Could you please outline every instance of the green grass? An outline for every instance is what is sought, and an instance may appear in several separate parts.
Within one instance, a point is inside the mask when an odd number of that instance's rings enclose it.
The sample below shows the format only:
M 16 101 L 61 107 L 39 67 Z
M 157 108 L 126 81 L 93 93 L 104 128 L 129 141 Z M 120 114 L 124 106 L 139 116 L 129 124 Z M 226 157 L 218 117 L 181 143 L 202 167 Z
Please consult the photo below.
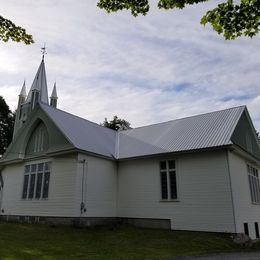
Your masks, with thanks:
M 242 248 L 232 242 L 229 235 L 223 234 L 196 232 L 171 231 L 165 230 L 144 229 L 125 226 L 120 226 L 115 228 L 109 227 L 87 228 L 59 227 L 52 227 L 40 225 L 0 222 L 0 259 L 84 259 L 171 259 L 175 256 L 192 255 L 197 255 L 222 252 L 240 251 Z M 260 248 L 257 244 L 254 249 Z

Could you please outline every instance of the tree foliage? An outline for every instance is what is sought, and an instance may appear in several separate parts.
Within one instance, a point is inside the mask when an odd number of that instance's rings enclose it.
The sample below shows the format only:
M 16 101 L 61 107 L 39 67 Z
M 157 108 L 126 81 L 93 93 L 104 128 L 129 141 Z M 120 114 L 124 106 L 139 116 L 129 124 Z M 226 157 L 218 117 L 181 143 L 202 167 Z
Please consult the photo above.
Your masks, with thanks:
M 118 118 L 117 116 L 114 116 L 112 120 L 108 121 L 106 117 L 104 121 L 101 125 L 108 128 L 113 129 L 117 131 L 121 129 L 122 130 L 130 129 L 130 123 L 127 121 L 123 119 Z
M 230 40 L 236 39 L 238 37 L 243 35 L 251 38 L 259 33 L 260 27 L 260 0 L 239 0 L 235 1 L 231 0 L 226 0 L 225 2 L 218 4 L 216 8 L 208 11 L 201 19 L 201 24 L 205 26 L 208 22 L 216 32 L 223 35 L 225 39 Z M 120 10 L 126 9 L 130 10 L 133 16 L 136 16 L 140 14 L 145 15 L 149 12 L 149 0 L 99 0 L 98 7 L 104 9 L 108 12 L 116 12 Z M 186 6 L 208 1 L 209 0 L 158 0 L 158 8 L 163 9 L 172 9 L 177 8 L 181 9 Z
M 0 155 L 2 155 L 5 151 L 9 144 L 11 143 L 12 139 L 14 124 L 15 118 L 15 114 L 10 111 L 9 107 L 2 96 L 0 96 Z
M 23 28 L 19 26 L 17 26 L 11 21 L 1 16 L 0 17 L 0 40 L 6 42 L 10 40 L 17 42 L 23 42 L 28 45 L 34 42 L 32 36 L 32 35 L 27 34 L 26 30 Z

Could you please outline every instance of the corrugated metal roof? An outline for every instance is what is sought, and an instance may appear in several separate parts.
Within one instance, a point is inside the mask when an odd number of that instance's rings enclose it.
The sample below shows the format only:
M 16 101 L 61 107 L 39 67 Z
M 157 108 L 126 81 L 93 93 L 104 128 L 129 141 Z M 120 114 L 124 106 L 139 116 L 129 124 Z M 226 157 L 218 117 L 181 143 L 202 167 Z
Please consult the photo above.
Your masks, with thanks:
M 133 129 L 119 132 L 119 152 L 118 156 L 120 159 L 134 157 L 163 153 L 186 151 L 191 150 L 215 147 L 231 144 L 230 138 L 239 119 L 245 108 L 246 107 L 242 106 L 224 110 L 175 120 L 167 122 Z
M 232 144 L 230 138 L 239 119 L 246 106 L 242 106 L 228 109 L 171 121 L 132 129 L 118 132 L 101 126 L 84 119 L 46 105 L 41 104 L 41 106 L 58 127 L 67 137 L 74 146 L 82 150 L 120 159 L 157 154 L 175 152 L 217 147 Z
M 61 131 L 76 148 L 80 149 L 105 156 L 111 157 L 115 157 L 115 149 L 116 131 L 115 131 L 79 117 L 73 115 L 63 111 L 41 103 L 40 106 L 49 116 Z

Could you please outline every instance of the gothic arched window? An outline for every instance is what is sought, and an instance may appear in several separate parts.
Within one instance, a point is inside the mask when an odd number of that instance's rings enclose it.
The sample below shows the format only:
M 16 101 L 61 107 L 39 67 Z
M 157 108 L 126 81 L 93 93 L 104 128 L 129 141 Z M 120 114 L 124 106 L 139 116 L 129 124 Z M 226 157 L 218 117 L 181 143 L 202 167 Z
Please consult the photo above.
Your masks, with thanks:
M 26 154 L 29 155 L 34 153 L 38 153 L 46 151 L 48 148 L 48 135 L 46 127 L 42 121 L 35 129 L 29 139 L 28 146 L 27 144 Z

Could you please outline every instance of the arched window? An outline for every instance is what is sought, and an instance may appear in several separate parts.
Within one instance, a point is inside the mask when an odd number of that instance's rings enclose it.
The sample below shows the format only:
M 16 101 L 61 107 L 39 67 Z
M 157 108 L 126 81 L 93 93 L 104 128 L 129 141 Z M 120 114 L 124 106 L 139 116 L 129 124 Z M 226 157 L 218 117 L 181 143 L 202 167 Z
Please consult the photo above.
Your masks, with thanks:
M 33 132 L 30 138 L 27 146 L 26 153 L 28 155 L 35 153 L 40 153 L 46 151 L 48 148 L 48 135 L 46 127 L 43 122 L 40 122 Z

